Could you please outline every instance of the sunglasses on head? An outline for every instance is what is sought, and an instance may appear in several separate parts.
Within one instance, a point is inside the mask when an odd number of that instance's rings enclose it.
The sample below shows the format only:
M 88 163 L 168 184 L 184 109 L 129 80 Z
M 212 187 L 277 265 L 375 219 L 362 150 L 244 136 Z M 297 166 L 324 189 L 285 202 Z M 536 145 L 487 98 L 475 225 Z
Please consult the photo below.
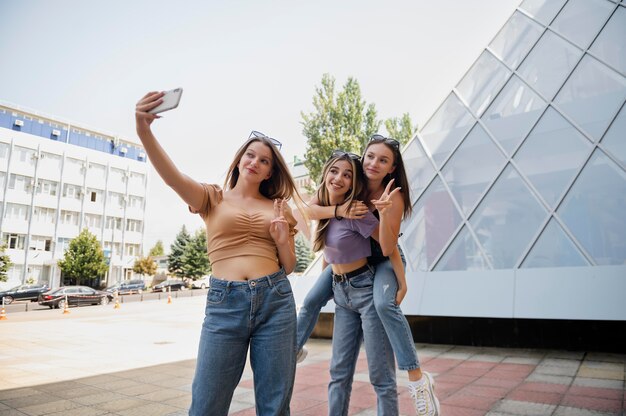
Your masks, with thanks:
M 388 138 L 380 134 L 375 134 L 370 137 L 369 141 L 372 142 L 383 142 L 392 146 L 397 149 L 401 148 L 400 147 L 400 142 L 392 138 Z
M 255 138 L 257 138 L 266 139 L 280 150 L 282 146 L 282 143 L 276 139 L 268 136 L 261 132 L 253 130 L 250 134 L 248 138 L 248 140 Z
M 360 161 L 361 157 L 358 155 L 354 153 L 342 151 L 342 150 L 338 149 L 334 150 L 331 157 L 334 158 L 347 158 L 353 160 Z

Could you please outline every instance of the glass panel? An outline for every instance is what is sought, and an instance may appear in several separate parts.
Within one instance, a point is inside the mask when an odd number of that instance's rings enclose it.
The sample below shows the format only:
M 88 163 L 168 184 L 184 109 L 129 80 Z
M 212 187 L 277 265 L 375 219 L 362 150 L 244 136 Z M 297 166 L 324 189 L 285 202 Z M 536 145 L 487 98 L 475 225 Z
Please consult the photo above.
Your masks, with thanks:
M 616 120 L 612 124 L 602 140 L 602 143 L 606 149 L 612 153 L 617 159 L 621 161 L 624 166 L 626 166 L 626 107 L 623 106 Z
M 441 106 L 420 132 L 426 150 L 431 156 L 439 168 L 452 150 L 466 134 L 474 123 L 474 119 L 460 101 L 454 94 L 450 94 Z
M 482 118 L 487 128 L 494 136 L 507 152 L 511 155 L 520 142 L 526 135 L 541 114 L 546 104 L 541 98 L 515 76 L 513 76 L 493 103 L 486 112 Z
M 490 48 L 498 56 L 511 68 L 516 68 L 532 46 L 537 40 L 543 31 L 542 27 L 521 13 L 516 11 L 501 30 L 491 43 Z
M 476 125 L 452 156 L 442 171 L 443 176 L 466 216 L 475 205 L 479 198 L 501 170 L 505 162 L 505 158 L 480 125 Z
M 626 79 L 586 54 L 580 63 L 557 96 L 554 102 L 581 127 L 597 140 L 601 137 L 626 97 Z
M 546 31 L 542 37 L 529 54 L 520 67 L 518 71 L 519 75 L 529 83 L 534 88 L 542 94 L 548 99 L 552 99 L 563 83 L 565 79 L 579 61 L 582 51 L 581 51 L 550 31 Z
M 555 28 L 558 32 L 577 45 L 584 49 L 588 47 L 608 18 L 611 12 L 615 6 L 605 0 L 570 0 L 563 8 L 550 27 Z
M 411 255 L 408 257 L 410 270 L 428 270 L 432 264 L 461 222 L 461 218 L 448 193 L 445 189 L 440 178 L 436 177 L 414 206 L 410 219 L 402 223 L 403 245 Z
M 602 151 L 597 149 L 557 211 L 574 236 L 599 265 L 617 265 L 626 263 L 626 217 L 624 209 L 626 205 L 626 173 L 607 157 Z
M 413 204 L 419 195 L 429 182 L 435 173 L 433 166 L 421 147 L 418 137 L 411 141 L 407 147 L 403 151 L 402 156 L 404 163 L 410 186 L 411 200 Z
M 591 150 L 591 144 L 570 124 L 552 108 L 548 109 L 514 157 L 521 172 L 525 174 L 546 201 L 553 207 L 564 191 L 566 186 L 578 172 Z
M 531 239 L 535 235 L 546 216 L 546 212 L 532 195 L 513 167 L 509 165 L 470 218 L 470 222 L 480 243 L 494 268 L 499 269 L 509 269 L 514 267 L 529 244 Z
M 607 63 L 612 66 L 623 74 L 626 74 L 626 40 L 626 8 L 622 7 L 618 7 L 616 11 L 595 41 L 590 49 L 596 56 Z
M 527 257 L 522 264 L 522 268 L 551 267 L 563 267 L 588 266 L 589 264 L 573 243 L 566 235 L 555 220 L 551 219 L 548 225 L 543 231 Z
M 524 0 L 521 5 L 520 8 L 524 10 L 538 21 L 547 26 L 553 19 L 565 2 L 565 0 Z
M 474 239 L 470 234 L 465 226 L 464 227 L 438 263 L 435 268 L 436 271 L 465 270 L 481 270 L 490 269 L 490 267 L 479 250 L 477 244 Z
M 479 116 L 488 105 L 493 97 L 497 94 L 511 72 L 493 56 L 489 52 L 485 51 L 481 55 L 458 85 L 457 88 L 460 94 L 465 100 L 476 115 Z

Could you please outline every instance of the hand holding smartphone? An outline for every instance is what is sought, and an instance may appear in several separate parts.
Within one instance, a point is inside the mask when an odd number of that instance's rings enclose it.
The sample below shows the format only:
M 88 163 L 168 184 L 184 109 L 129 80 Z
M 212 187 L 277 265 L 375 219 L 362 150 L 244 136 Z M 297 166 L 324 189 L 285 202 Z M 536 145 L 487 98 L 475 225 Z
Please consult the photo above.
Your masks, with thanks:
M 149 113 L 156 114 L 173 109 L 177 107 L 181 98 L 183 90 L 182 88 L 177 88 L 172 90 L 166 91 L 162 98 L 163 102 L 156 107 L 149 111 Z

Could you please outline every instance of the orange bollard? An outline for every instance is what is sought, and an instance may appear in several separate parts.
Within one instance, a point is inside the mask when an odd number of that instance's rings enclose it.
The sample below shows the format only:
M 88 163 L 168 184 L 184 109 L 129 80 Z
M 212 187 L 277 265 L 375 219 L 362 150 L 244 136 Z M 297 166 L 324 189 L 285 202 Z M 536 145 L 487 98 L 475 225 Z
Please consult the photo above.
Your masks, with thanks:
M 170 304 L 172 303 L 171 293 L 171 289 L 172 288 L 168 287 L 168 298 L 167 303 Z
M 0 320 L 7 320 L 5 307 L 5 303 L 4 296 L 2 300 L 2 305 L 0 313 Z
M 67 293 L 65 296 L 65 301 L 63 310 L 63 314 L 69 314 L 70 312 L 68 306 L 68 302 Z
M 115 292 L 115 300 L 114 309 L 119 309 L 121 306 L 119 302 L 119 295 L 117 289 Z

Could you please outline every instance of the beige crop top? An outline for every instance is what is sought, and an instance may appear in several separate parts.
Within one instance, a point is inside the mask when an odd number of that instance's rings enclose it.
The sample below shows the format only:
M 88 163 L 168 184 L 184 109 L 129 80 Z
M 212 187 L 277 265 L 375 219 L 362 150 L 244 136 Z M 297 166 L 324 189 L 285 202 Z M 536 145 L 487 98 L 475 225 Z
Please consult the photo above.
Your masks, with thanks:
M 189 207 L 191 212 L 200 214 L 206 225 L 208 257 L 211 263 L 215 263 L 221 260 L 246 255 L 266 257 L 279 263 L 276 245 L 269 232 L 270 224 L 274 217 L 273 208 L 265 211 L 248 213 L 245 208 L 228 202 L 223 199 L 223 192 L 219 186 L 202 183 L 204 194 L 202 206 L 197 211 Z M 296 222 L 289 207 L 285 207 L 285 217 L 289 225 L 290 235 L 294 235 L 298 232 L 295 228 Z

